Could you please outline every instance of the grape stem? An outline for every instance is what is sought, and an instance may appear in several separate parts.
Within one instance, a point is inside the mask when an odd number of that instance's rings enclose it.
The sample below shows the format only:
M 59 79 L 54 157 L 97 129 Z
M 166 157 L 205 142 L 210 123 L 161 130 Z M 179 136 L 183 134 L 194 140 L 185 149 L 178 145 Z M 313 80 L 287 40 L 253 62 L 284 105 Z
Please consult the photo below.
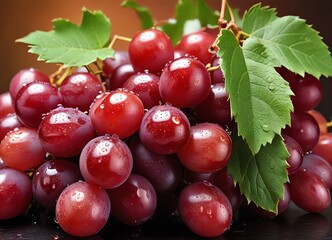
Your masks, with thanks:
M 58 69 L 53 73 L 50 75 L 49 76 L 50 81 L 53 86 L 60 86 L 62 82 L 63 82 L 66 77 L 72 73 L 73 68 L 70 67 L 66 68 L 65 69 L 64 65 L 60 65 Z
M 92 74 L 97 76 L 98 74 L 98 78 L 101 84 L 102 88 L 102 92 L 106 92 L 107 91 L 105 85 L 105 84 L 102 80 L 102 63 L 100 59 L 96 59 L 98 60 L 92 63 L 94 64 L 91 66 L 91 64 L 85 66 L 90 73 L 92 73 Z M 93 66 L 94 66 L 98 69 L 96 70 L 95 70 L 91 67 Z
M 232 10 L 229 4 L 227 2 L 227 8 L 230 15 L 231 21 L 230 22 L 235 24 L 236 20 L 235 22 L 235 18 Z
M 108 47 L 109 48 L 113 48 L 113 46 L 117 40 L 121 40 L 124 41 L 129 42 L 133 39 L 130 38 L 117 35 L 114 35 L 114 36 Z
M 330 121 L 326 123 L 326 127 L 328 128 L 332 127 L 332 121 Z
M 233 12 L 231 8 L 227 2 L 227 0 L 222 0 L 221 5 L 220 15 L 218 20 L 218 24 L 220 29 L 229 29 L 231 28 L 238 29 Z M 229 13 L 230 17 L 231 18 L 229 22 L 226 19 L 225 21 L 225 16 L 226 8 Z
M 211 63 L 208 63 L 206 66 L 206 68 L 208 72 L 212 72 L 221 68 L 220 67 L 219 65 L 215 66 L 211 66 Z
M 50 80 L 52 85 L 56 85 L 55 80 L 61 73 L 63 71 L 64 67 L 63 65 L 60 65 L 58 69 L 53 73 L 50 75 L 49 76 Z
M 239 27 L 237 26 L 235 18 L 233 12 L 231 8 L 227 2 L 227 0 L 222 0 L 221 2 L 221 6 L 220 15 L 218 20 L 218 24 L 220 32 L 221 34 L 221 30 L 225 29 L 228 30 L 232 30 L 234 34 L 238 37 L 238 41 L 240 44 L 240 37 L 242 36 L 246 36 L 246 34 L 240 31 Z M 211 52 L 215 52 L 217 48 L 217 46 L 219 35 L 215 40 L 213 44 L 211 46 L 209 50 Z M 229 22 L 226 19 L 225 21 L 225 17 L 226 9 L 229 13 L 230 17 L 231 18 Z
M 220 28 L 224 28 L 227 24 L 227 21 L 223 18 L 225 18 L 225 13 L 227 4 L 227 0 L 222 0 L 221 5 L 220 15 L 218 20 L 218 24 Z
M 57 81 L 56 79 L 56 85 L 59 86 L 60 86 L 63 81 L 64 81 L 66 77 L 70 75 L 72 72 L 72 68 L 66 68 L 65 71 Z

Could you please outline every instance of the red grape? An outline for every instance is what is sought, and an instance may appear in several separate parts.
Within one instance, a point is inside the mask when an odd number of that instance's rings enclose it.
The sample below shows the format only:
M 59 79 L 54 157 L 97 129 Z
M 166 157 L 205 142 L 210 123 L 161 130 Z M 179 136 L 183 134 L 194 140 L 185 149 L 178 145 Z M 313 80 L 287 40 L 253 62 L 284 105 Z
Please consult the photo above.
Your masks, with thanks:
M 226 92 L 225 87 L 223 83 L 219 83 L 212 85 L 211 90 L 207 98 L 202 102 L 195 107 L 195 111 L 197 115 L 196 115 L 199 122 L 205 122 L 216 123 L 226 128 L 231 128 L 234 123 L 231 116 L 231 111 L 228 92 Z
M 85 237 L 93 235 L 99 232 L 105 225 L 110 215 L 111 205 L 107 192 L 103 189 L 91 184 L 84 182 L 77 182 L 66 187 L 60 195 L 56 205 L 56 220 L 62 229 L 69 234 L 80 237 Z
M 15 104 L 15 111 L 20 121 L 25 125 L 31 127 L 37 128 L 42 120 L 42 116 L 62 103 L 62 98 L 58 90 L 58 89 L 47 83 L 41 82 L 31 82 L 21 88 L 16 97 Z
M 208 123 L 202 123 L 191 127 L 190 131 L 190 135 L 189 139 L 183 148 L 180 149 L 177 153 L 179 159 L 184 166 L 192 171 L 197 172 L 204 173 L 209 172 L 213 172 L 225 167 L 231 155 L 232 147 L 231 139 L 227 132 L 223 128 L 216 124 Z
M 13 168 L 24 171 L 37 167 L 44 162 L 46 155 L 46 151 L 42 147 L 39 139 L 37 130 L 32 128 L 21 127 L 7 133 L 5 137 L 0 144 L 0 156 L 7 166 Z
M 181 149 L 186 143 L 188 139 L 189 135 L 190 124 L 188 119 L 184 113 L 180 110 L 176 108 L 169 105 L 160 105 L 152 108 L 144 115 L 139 131 L 139 136 L 143 144 L 150 150 L 156 153 L 161 154 L 168 154 L 175 153 Z
M 298 143 L 301 147 L 304 153 L 308 152 L 313 149 L 313 148 L 317 143 L 319 139 L 319 127 L 316 120 L 308 113 L 306 112 L 292 112 L 291 115 L 291 126 L 288 126 L 284 129 L 283 129 L 282 133 L 291 137 L 298 142 Z
M 232 206 L 224 193 L 217 187 L 207 182 L 196 182 L 185 187 L 181 192 L 178 201 L 178 210 L 181 217 L 186 226 L 193 232 L 203 237 L 216 237 L 222 234 L 230 227 L 232 218 Z
M 136 72 L 133 68 L 131 64 L 127 63 L 129 64 L 124 64 L 119 66 L 115 68 L 111 76 L 107 78 L 106 79 L 106 88 L 109 90 L 115 90 L 123 87 L 123 85 L 128 78 L 133 75 L 137 73 Z
M 323 91 L 322 86 L 319 80 L 310 75 L 306 75 L 303 77 L 297 75 L 287 80 L 288 80 L 290 84 L 290 87 L 294 94 L 291 98 L 295 111 L 306 111 L 311 110 L 317 106 L 320 102 L 322 98 Z
M 11 97 L 9 92 L 5 92 L 5 93 L 0 94 L 0 118 L 4 117 L 5 116 L 9 113 L 14 113 L 15 111 Z
M 129 176 L 132 170 L 133 162 L 132 154 L 126 144 L 118 138 L 113 136 L 101 136 L 91 140 L 84 148 L 81 153 L 79 163 L 81 172 L 85 180 L 90 183 L 97 185 L 103 188 L 108 189 L 116 187 L 122 184 Z
M 88 142 L 95 137 L 95 129 L 94 129 L 90 119 L 87 115 L 77 109 L 60 107 L 53 110 L 46 115 L 40 124 L 39 129 L 39 137 L 42 145 L 46 151 L 53 155 L 57 157 L 64 158 L 72 157 L 79 154 L 87 142 Z
M 225 83 L 225 79 L 223 71 L 219 68 L 218 69 L 210 72 L 211 78 L 211 82 L 212 84 L 221 83 Z M 220 59 L 219 57 L 215 55 L 212 59 L 212 67 L 214 67 L 219 66 L 220 62 L 219 63 Z
M 97 95 L 101 93 L 103 88 L 102 89 L 101 81 L 94 75 L 90 73 L 80 72 L 76 72 L 64 79 L 59 88 L 61 94 L 63 99 L 63 105 L 66 107 L 70 107 L 77 108 L 82 111 L 88 111 L 91 104 Z
M 78 166 L 75 164 L 69 161 L 61 159 L 53 159 L 48 161 L 43 164 L 36 170 L 32 180 L 32 188 L 34 199 L 40 204 L 44 207 L 51 210 L 55 211 L 56 202 L 61 193 L 67 186 L 80 180 L 83 180 Z
M 288 175 L 290 175 L 296 172 L 300 167 L 303 161 L 303 151 L 299 144 L 292 138 L 286 135 L 283 135 L 285 145 L 290 155 L 287 159 L 288 167 L 287 166 L 287 171 Z
M 325 117 L 319 112 L 315 110 L 311 110 L 307 112 L 314 117 L 317 122 L 319 126 L 320 132 L 320 134 L 323 134 L 328 132 L 327 121 Z
M 138 138 L 133 138 L 127 143 L 132 153 L 134 162 L 133 167 L 133 173 L 139 174 L 147 179 L 153 186 L 155 190 L 158 195 L 163 194 L 168 194 L 174 190 L 180 185 L 182 178 L 182 167 L 180 163 L 175 154 L 171 154 L 165 155 L 157 154 L 153 152 L 146 148 Z
M 148 29 L 139 32 L 134 36 L 129 45 L 128 49 L 129 57 L 135 71 L 139 72 L 143 72 L 146 70 L 153 73 L 157 73 L 161 71 L 166 63 L 170 62 L 174 57 L 174 51 L 171 40 L 169 38 L 165 33 L 160 31 L 156 29 Z
M 186 35 L 182 37 L 179 43 L 175 46 L 175 50 L 182 52 L 182 54 L 186 54 L 195 56 L 196 57 L 205 65 L 211 62 L 213 55 L 209 50 L 211 45 L 213 44 L 216 38 L 216 37 L 206 32 L 202 31 L 198 31 L 198 32 L 191 33 Z
M 135 174 L 131 174 L 127 180 L 120 186 L 116 188 L 108 190 L 108 192 L 112 205 L 111 215 L 117 220 L 122 223 L 133 226 L 137 226 L 142 224 L 152 217 L 155 211 L 157 202 L 157 197 L 154 189 L 152 185 L 148 180 L 141 176 Z
M 32 198 L 32 194 L 31 181 L 27 175 L 23 172 L 14 169 L 8 168 L 0 169 L 0 219 L 8 219 L 13 218 L 25 212 L 29 206 L 31 202 Z
M 303 163 L 301 166 L 301 168 L 314 173 L 323 179 L 329 189 L 330 188 L 332 187 L 332 168 L 326 160 L 317 154 L 309 153 L 303 157 Z
M 276 69 L 279 73 L 285 80 L 289 82 L 290 87 L 294 94 L 291 98 L 295 111 L 302 111 L 302 112 L 311 110 L 319 104 L 322 98 L 322 87 L 320 81 L 311 75 L 307 74 L 303 77 L 294 73 L 283 67 Z
M 143 104 L 146 109 L 150 109 L 152 107 L 157 105 L 161 102 L 161 98 L 159 92 L 159 78 L 157 75 L 150 73 L 138 73 L 134 75 L 133 75 L 127 79 L 127 81 L 123 84 L 123 88 L 124 88 L 137 94 L 137 95 L 141 100 Z
M 13 130 L 16 128 L 21 127 L 23 126 L 21 122 L 18 119 L 15 113 L 10 113 L 5 116 L 1 118 L 0 119 L 0 143 L 1 141 L 9 131 Z
M 114 134 L 118 135 L 122 139 L 128 137 L 135 133 L 139 128 L 141 122 L 144 115 L 144 107 L 142 102 L 135 94 L 123 89 L 119 89 L 104 94 L 97 99 L 91 106 L 90 110 L 89 115 L 94 126 L 96 130 L 99 135 L 108 134 Z
M 194 172 L 186 168 L 184 168 L 184 179 L 187 184 L 190 184 L 195 182 L 206 181 L 211 183 L 214 184 L 214 181 L 217 175 L 218 175 L 218 171 L 213 172 L 205 173 Z
M 177 107 L 191 107 L 195 106 L 205 100 L 208 96 L 211 90 L 211 83 L 210 74 L 202 63 L 194 58 L 190 57 L 182 57 L 174 60 L 166 65 L 160 77 L 159 89 L 161 97 L 164 102 L 169 103 Z
M 222 190 L 223 192 L 227 197 L 232 207 L 233 212 L 237 210 L 240 206 L 243 201 L 244 198 L 240 191 L 240 190 L 239 186 L 234 183 L 232 176 L 230 176 L 227 172 L 226 168 L 219 170 L 216 174 L 213 184 Z
M 117 51 L 113 54 L 115 55 L 111 58 L 106 58 L 103 62 L 103 68 L 102 68 L 104 76 L 111 76 L 113 73 L 114 69 L 121 65 L 130 63 L 128 52 L 122 51 Z
M 299 171 L 290 176 L 290 181 L 289 185 L 291 194 L 291 200 L 299 207 L 304 210 L 308 212 L 321 212 L 327 209 L 330 205 L 331 199 L 330 192 L 326 184 L 321 177 L 311 172 L 304 169 L 300 169 Z
M 9 89 L 12 100 L 15 102 L 16 96 L 19 91 L 23 86 L 27 84 L 35 81 L 42 82 L 50 83 L 49 77 L 44 73 L 37 69 L 31 68 L 29 69 L 24 69 L 15 74 L 10 83 Z
M 332 167 L 332 156 L 331 152 L 332 146 L 332 133 L 326 133 L 320 135 L 318 142 L 312 150 L 312 152 L 323 157 Z

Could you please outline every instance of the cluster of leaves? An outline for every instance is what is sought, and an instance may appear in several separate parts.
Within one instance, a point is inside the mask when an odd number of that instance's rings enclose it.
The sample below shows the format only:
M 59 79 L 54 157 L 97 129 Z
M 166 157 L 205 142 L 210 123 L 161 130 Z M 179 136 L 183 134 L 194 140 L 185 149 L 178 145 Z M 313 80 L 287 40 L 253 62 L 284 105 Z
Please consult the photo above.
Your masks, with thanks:
M 257 4 L 244 14 L 242 29 L 247 37 L 241 47 L 236 37 L 230 30 L 222 30 L 219 39 L 219 50 L 218 54 L 222 59 L 221 67 L 224 72 L 226 81 L 226 91 L 229 93 L 232 113 L 237 123 L 238 136 L 234 136 L 232 159 L 228 165 L 228 171 L 239 184 L 241 190 L 245 195 L 248 201 L 252 201 L 261 207 L 268 210 L 277 211 L 277 205 L 278 199 L 284 197 L 283 184 L 288 181 L 286 161 L 288 154 L 281 137 L 281 131 L 285 126 L 290 124 L 290 113 L 293 109 L 290 97 L 292 93 L 287 82 L 276 72 L 275 68 L 283 66 L 292 71 L 303 76 L 306 72 L 318 78 L 322 75 L 332 76 L 332 59 L 327 47 L 322 41 L 318 33 L 314 30 L 301 19 L 294 16 L 277 17 L 275 9 L 267 8 Z
M 17 40 L 17 42 L 27 43 L 30 47 L 29 52 L 39 55 L 37 60 L 42 60 L 48 63 L 60 63 L 64 65 L 64 67 L 78 67 L 90 64 L 98 59 L 104 60 L 106 58 L 114 56 L 114 50 L 107 47 L 110 41 L 111 29 L 111 24 L 109 19 L 100 11 L 91 12 L 84 8 L 83 11 L 83 17 L 81 25 L 78 26 L 67 20 L 63 19 L 53 19 L 53 30 L 48 32 L 40 31 L 35 31 L 24 37 Z
M 233 154 L 227 169 L 248 200 L 265 209 L 276 212 L 278 200 L 284 195 L 283 185 L 288 181 L 286 160 L 288 153 L 281 136 L 281 131 L 285 126 L 290 124 L 290 113 L 293 109 L 290 97 L 292 93 L 286 81 L 275 71 L 276 67 L 283 66 L 296 73 L 303 75 L 307 72 L 318 78 L 322 75 L 327 76 L 332 76 L 332 59 L 330 53 L 318 33 L 302 20 L 295 16 L 278 17 L 275 10 L 257 4 L 245 13 L 242 20 L 238 15 L 237 11 L 233 11 L 237 24 L 241 29 L 242 36 L 246 36 L 245 40 L 239 44 L 238 38 L 231 29 L 221 29 L 218 45 L 219 49 L 218 54 L 222 60 L 220 65 L 226 77 L 226 89 L 230 97 L 231 109 L 238 126 L 237 131 L 233 133 Z M 108 47 L 110 42 L 111 24 L 108 18 L 100 11 L 90 12 L 83 8 L 83 19 L 80 27 L 64 19 L 57 19 L 53 21 L 53 30 L 49 32 L 36 31 L 17 41 L 29 44 L 31 52 L 39 55 L 39 60 L 44 60 L 51 63 L 61 63 L 65 67 L 77 67 L 90 64 L 98 59 L 103 60 L 109 57 L 113 57 L 114 50 Z M 143 29 L 156 27 L 168 34 L 175 45 L 184 35 L 204 27 L 216 28 L 219 17 L 219 13 L 210 8 L 203 0 L 180 0 L 176 6 L 175 18 L 159 24 L 153 18 L 149 9 L 131 0 L 125 0 L 121 6 L 134 9 L 140 18 Z M 226 11 L 225 19 L 230 21 L 230 14 Z

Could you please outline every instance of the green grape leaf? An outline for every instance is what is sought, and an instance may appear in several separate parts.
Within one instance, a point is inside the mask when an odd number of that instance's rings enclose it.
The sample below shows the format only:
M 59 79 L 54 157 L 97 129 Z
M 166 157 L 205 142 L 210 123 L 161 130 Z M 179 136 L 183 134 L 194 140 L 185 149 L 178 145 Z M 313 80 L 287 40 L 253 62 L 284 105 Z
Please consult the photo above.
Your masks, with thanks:
M 170 19 L 167 23 L 160 26 L 161 30 L 163 31 L 171 38 L 173 45 L 176 45 L 181 38 L 184 34 L 188 34 L 196 31 L 203 27 L 217 27 L 217 25 L 219 14 L 207 5 L 204 0 L 182 0 L 177 3 L 176 8 L 176 14 L 175 19 Z
M 261 4 L 256 4 L 244 13 L 242 23 L 242 30 L 247 33 L 251 33 L 259 29 L 263 28 L 267 24 L 277 19 L 276 10 L 271 8 L 265 7 L 261 7 Z
M 274 60 L 266 54 L 266 49 L 263 45 L 248 39 L 243 43 L 243 50 L 239 45 L 236 38 L 232 32 L 228 30 L 223 30 L 219 39 L 218 45 L 219 49 L 218 54 L 221 58 L 221 67 L 225 75 L 226 83 L 226 90 L 229 95 L 232 114 L 237 122 L 238 134 L 244 138 L 248 144 L 253 154 L 259 152 L 260 148 L 273 140 L 276 134 L 281 134 L 281 129 L 290 124 L 290 113 L 293 109 L 290 97 L 292 93 L 288 84 L 274 69 Z
M 80 26 L 74 24 L 67 20 L 61 19 L 57 19 L 53 20 L 53 30 L 48 32 L 40 31 L 33 32 L 26 36 L 15 41 L 28 44 L 30 48 L 29 52 L 39 55 L 38 60 L 43 60 L 49 63 L 60 63 L 67 67 L 87 65 L 99 59 L 103 60 L 114 55 L 114 50 L 106 47 L 108 46 L 110 40 L 111 24 L 109 19 L 100 11 L 91 12 L 84 8 L 83 11 L 83 18 Z
M 236 25 L 240 28 L 242 28 L 243 22 L 242 17 L 241 17 L 239 9 L 230 8 L 233 14 Z M 225 19 L 229 21 L 230 19 L 230 15 L 228 10 L 226 13 Z
M 232 156 L 227 166 L 228 173 L 232 176 L 234 181 L 239 185 L 241 191 L 246 197 L 249 202 L 253 202 L 258 206 L 272 212 L 277 212 L 277 206 L 279 199 L 284 197 L 284 184 L 288 181 L 287 168 L 287 161 L 285 160 L 289 155 L 281 137 L 276 135 L 271 144 L 267 144 L 256 154 L 254 156 L 248 146 L 242 138 L 238 137 L 232 142 L 233 149 Z
M 148 29 L 153 27 L 154 23 L 154 21 L 151 13 L 149 9 L 148 8 L 143 6 L 132 0 L 126 0 L 122 2 L 121 6 L 129 8 L 131 8 L 136 11 L 141 21 L 142 30 L 143 29 Z
M 255 39 L 256 42 L 262 44 L 266 47 L 268 54 L 276 59 L 279 66 L 283 65 L 288 69 L 303 76 L 306 72 L 318 78 L 322 75 L 327 77 L 332 75 L 332 58 L 327 46 L 322 40 L 317 31 L 312 28 L 304 20 L 294 16 L 275 17 L 274 10 L 257 6 L 250 11 L 246 15 L 243 20 L 244 31 L 249 31 L 246 33 L 250 34 L 250 38 Z M 257 21 L 253 19 L 257 17 Z

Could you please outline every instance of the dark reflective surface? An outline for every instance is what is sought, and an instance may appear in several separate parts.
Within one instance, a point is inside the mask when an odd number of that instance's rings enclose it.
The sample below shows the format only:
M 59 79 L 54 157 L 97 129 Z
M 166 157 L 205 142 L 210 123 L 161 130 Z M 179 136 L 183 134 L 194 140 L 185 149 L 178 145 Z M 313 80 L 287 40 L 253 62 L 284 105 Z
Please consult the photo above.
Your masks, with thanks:
M 236 222 L 232 225 L 231 229 L 221 236 L 216 238 L 211 238 L 214 240 L 223 240 L 234 239 L 238 240 L 263 239 L 278 239 L 325 240 L 332 239 L 332 207 L 321 214 L 310 214 L 303 211 L 292 204 L 289 209 L 282 215 L 272 220 L 266 220 L 248 216 L 243 210 L 235 216 Z M 146 223 L 142 226 L 138 228 L 128 227 L 118 224 L 111 220 L 104 229 L 97 235 L 83 239 L 90 240 L 123 239 L 173 239 L 194 240 L 202 238 L 193 234 L 175 217 L 170 217 L 161 219 L 156 218 Z M 5 239 L 22 239 L 45 240 L 73 240 L 82 239 L 69 236 L 60 229 L 54 221 L 54 214 L 50 212 L 40 211 L 37 209 L 31 209 L 27 214 L 15 219 L 4 221 L 0 221 L 0 240 Z

